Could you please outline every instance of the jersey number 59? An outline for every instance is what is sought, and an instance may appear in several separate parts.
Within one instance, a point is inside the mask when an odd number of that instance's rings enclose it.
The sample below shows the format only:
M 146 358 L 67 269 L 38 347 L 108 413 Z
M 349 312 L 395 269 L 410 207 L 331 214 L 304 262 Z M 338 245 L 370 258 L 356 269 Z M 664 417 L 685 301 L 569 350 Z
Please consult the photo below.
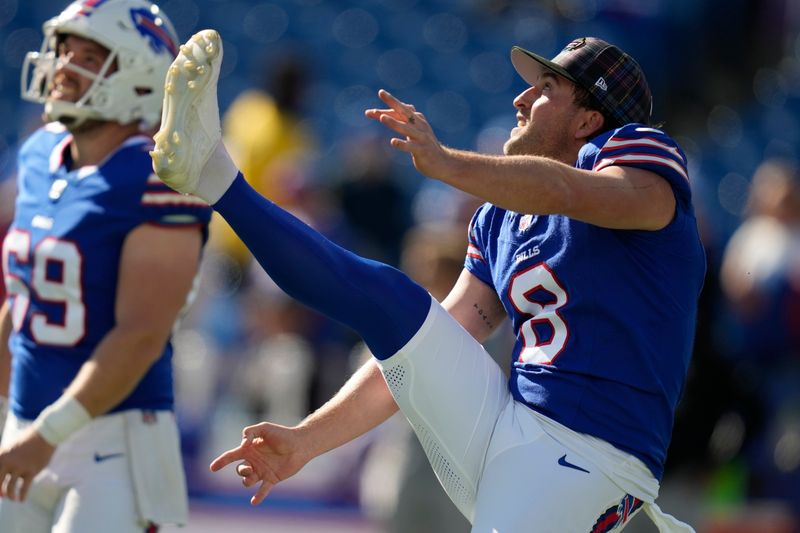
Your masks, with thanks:
M 39 311 L 30 314 L 30 330 L 32 337 L 37 343 L 61 346 L 73 346 L 83 338 L 86 332 L 86 310 L 83 300 L 81 280 L 82 256 L 75 243 L 51 237 L 44 238 L 32 251 L 30 233 L 13 229 L 5 238 L 3 250 L 3 262 L 6 285 L 11 301 L 11 317 L 15 331 L 19 331 L 23 326 L 32 297 L 45 304 L 61 306 L 63 313 L 59 322 Z M 28 285 L 20 278 L 14 275 L 9 263 L 12 254 L 20 265 L 32 262 Z

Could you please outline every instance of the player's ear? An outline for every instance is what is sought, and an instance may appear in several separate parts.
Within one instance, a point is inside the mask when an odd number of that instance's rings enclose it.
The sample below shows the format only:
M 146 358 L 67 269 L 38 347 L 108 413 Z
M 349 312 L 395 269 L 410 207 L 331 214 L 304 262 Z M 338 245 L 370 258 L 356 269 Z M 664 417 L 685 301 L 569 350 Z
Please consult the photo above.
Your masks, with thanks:
M 578 123 L 575 135 L 576 139 L 585 139 L 593 136 L 602 131 L 605 119 L 602 113 L 596 110 L 585 108 L 580 108 L 578 114 Z

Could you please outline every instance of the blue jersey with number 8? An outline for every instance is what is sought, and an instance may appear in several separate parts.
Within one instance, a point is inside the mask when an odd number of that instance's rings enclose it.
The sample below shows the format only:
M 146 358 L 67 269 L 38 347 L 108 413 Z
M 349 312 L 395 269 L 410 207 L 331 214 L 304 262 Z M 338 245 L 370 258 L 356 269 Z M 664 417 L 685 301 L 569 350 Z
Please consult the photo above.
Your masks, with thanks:
M 495 289 L 511 319 L 516 338 L 511 365 L 510 389 L 517 400 L 574 430 L 597 437 L 639 458 L 660 480 L 671 434 L 675 408 L 683 389 L 692 351 L 697 301 L 705 271 L 705 258 L 693 212 L 685 155 L 671 138 L 658 130 L 632 124 L 598 136 L 582 148 L 575 167 L 594 171 L 613 165 L 637 167 L 657 173 L 670 183 L 676 198 L 676 213 L 671 223 L 659 231 L 611 230 L 558 215 L 540 216 L 516 213 L 485 203 L 471 219 L 466 267 L 471 273 Z

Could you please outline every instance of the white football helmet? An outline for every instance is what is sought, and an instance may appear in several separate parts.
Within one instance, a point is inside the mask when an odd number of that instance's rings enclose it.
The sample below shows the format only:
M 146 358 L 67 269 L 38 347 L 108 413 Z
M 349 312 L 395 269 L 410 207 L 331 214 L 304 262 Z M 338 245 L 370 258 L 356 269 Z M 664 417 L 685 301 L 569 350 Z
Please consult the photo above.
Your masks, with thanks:
M 49 120 L 58 120 L 76 126 L 88 119 L 128 123 L 139 120 L 143 128 L 150 128 L 160 121 L 166 71 L 177 54 L 179 40 L 171 23 L 158 6 L 146 0 L 76 0 L 57 16 L 43 24 L 44 40 L 40 51 L 27 53 L 22 70 L 21 91 L 23 99 L 45 104 L 45 113 Z M 57 47 L 59 36 L 69 34 L 89 39 L 107 48 L 110 52 L 108 59 L 99 72 L 95 74 L 68 62 L 60 64 Z M 92 85 L 76 103 L 49 99 L 55 72 L 58 67 L 68 68 L 92 80 Z M 117 69 L 106 77 L 106 73 L 115 61 Z

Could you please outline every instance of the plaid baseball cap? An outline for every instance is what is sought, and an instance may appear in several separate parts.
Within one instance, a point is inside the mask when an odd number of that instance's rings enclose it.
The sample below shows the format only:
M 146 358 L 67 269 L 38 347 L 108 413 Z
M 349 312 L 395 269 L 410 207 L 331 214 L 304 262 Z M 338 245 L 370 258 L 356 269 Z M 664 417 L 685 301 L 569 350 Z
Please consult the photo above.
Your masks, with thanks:
M 572 41 L 554 58 L 550 60 L 517 46 L 511 49 L 511 60 L 516 70 L 527 83 L 534 85 L 541 71 L 541 65 L 566 78 L 589 92 L 606 112 L 622 124 L 633 123 L 649 124 L 652 112 L 652 95 L 644 74 L 639 65 L 634 59 L 619 48 L 598 38 L 590 37 L 582 37 Z

